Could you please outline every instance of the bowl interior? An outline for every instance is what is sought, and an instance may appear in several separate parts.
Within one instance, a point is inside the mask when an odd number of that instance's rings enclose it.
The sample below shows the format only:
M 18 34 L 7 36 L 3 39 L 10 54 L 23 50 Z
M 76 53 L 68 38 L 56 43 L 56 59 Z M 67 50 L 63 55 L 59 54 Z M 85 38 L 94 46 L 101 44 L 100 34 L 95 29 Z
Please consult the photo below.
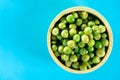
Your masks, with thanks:
M 94 10 L 90 8 L 86 7 L 74 7 L 67 9 L 63 11 L 55 17 L 50 26 L 48 32 L 47 41 L 49 52 L 54 61 L 61 67 L 67 71 L 80 74 L 85 73 L 87 73 L 93 71 L 97 69 L 105 63 L 105 62 L 108 58 L 111 52 L 112 48 L 112 44 L 113 40 L 112 33 L 110 26 L 107 21 L 101 14 Z M 95 66 L 89 69 L 84 71 L 76 70 L 70 68 L 65 66 L 65 65 L 60 62 L 54 54 L 51 48 L 51 33 L 52 29 L 58 20 L 63 16 L 69 13 L 74 12 L 75 11 L 85 11 L 95 16 L 99 19 L 101 20 L 101 21 L 106 27 L 108 35 L 109 43 L 108 49 L 105 56 L 103 58 L 101 62 Z

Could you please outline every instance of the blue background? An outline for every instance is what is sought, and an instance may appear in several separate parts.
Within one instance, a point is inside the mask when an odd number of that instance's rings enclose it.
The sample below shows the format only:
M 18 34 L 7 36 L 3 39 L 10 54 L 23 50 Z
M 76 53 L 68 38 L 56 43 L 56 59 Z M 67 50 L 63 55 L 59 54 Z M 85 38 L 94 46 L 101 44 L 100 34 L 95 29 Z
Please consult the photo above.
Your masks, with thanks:
M 120 25 L 119 27 L 120 19 L 120 8 L 119 1 L 115 0 L 106 0 L 108 1 L 102 0 L 0 0 L 0 80 L 119 80 L 120 74 L 119 76 L 120 68 L 120 50 L 119 52 L 120 44 Z M 47 39 L 46 41 L 47 36 L 47 32 L 50 24 L 54 17 L 63 10 L 74 6 L 85 6 L 90 7 L 98 11 L 99 12 L 107 19 L 111 26 L 113 33 L 114 39 L 113 48 L 111 54 L 111 55 L 108 60 L 102 67 L 95 71 L 90 73 L 84 74 L 75 74 L 67 72 L 60 68 L 52 59 L 49 54 L 47 47 Z

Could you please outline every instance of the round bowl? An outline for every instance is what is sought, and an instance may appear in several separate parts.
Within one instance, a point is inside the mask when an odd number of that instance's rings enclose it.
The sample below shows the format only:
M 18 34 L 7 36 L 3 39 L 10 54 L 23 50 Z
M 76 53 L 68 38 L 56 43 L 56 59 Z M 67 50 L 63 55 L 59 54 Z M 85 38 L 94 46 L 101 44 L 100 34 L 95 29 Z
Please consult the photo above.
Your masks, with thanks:
M 108 22 L 107 21 L 100 13 L 93 9 L 87 7 L 83 7 L 77 6 L 79 7 L 75 7 L 69 8 L 63 11 L 56 16 L 50 25 L 49 30 L 48 28 L 47 41 L 48 49 L 50 54 L 52 58 L 60 67 L 69 72 L 80 74 L 86 73 L 94 71 L 102 66 L 107 60 L 110 55 L 112 48 L 113 39 L 112 35 L 112 31 Z M 100 63 L 99 63 L 95 66 L 87 70 L 83 71 L 77 70 L 67 67 L 58 60 L 58 59 L 54 54 L 51 48 L 51 33 L 52 29 L 58 20 L 63 16 L 71 12 L 75 12 L 73 11 L 85 11 L 95 16 L 101 20 L 101 21 L 106 27 L 108 35 L 109 43 L 108 49 L 105 56 L 103 58 Z

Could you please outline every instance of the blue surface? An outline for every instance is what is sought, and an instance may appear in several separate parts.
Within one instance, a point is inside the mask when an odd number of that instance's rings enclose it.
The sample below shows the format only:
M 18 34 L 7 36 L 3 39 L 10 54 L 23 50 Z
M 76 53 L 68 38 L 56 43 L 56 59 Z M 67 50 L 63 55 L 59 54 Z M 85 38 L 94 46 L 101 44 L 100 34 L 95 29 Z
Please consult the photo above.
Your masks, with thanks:
M 120 70 L 119 65 L 120 67 L 120 50 L 119 52 L 120 44 L 120 25 L 119 27 L 120 19 L 120 15 L 119 17 L 120 11 L 119 6 L 119 1 L 115 0 L 110 0 L 108 1 L 102 0 L 52 0 L 5 0 L 0 0 L 0 80 L 114 80 L 119 80 L 119 74 Z M 85 6 L 90 7 L 100 12 L 107 19 L 111 26 L 113 32 L 114 40 L 114 44 L 111 55 L 106 63 L 99 69 L 93 72 L 85 74 L 76 74 L 70 73 L 65 71 L 54 63 L 52 59 L 49 54 L 47 47 L 47 43 L 46 39 L 47 35 L 47 31 L 51 22 L 56 15 L 60 12 L 65 9 L 74 6 Z

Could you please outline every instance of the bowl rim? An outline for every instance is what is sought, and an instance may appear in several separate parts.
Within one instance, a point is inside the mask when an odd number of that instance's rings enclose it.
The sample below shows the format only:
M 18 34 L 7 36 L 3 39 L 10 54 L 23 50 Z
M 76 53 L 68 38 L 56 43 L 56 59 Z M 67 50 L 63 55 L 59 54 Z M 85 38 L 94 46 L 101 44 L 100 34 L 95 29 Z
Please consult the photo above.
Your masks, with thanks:
M 109 57 L 112 50 L 113 42 L 113 37 L 111 28 L 108 22 L 105 18 L 105 17 L 102 16 L 102 14 L 95 10 L 89 7 L 81 6 L 77 6 L 75 7 L 71 7 L 67 9 L 64 10 L 57 15 L 52 21 L 49 27 L 47 35 L 47 44 L 49 52 L 54 62 L 62 68 L 67 71 L 70 72 L 78 74 L 81 74 L 91 72 L 96 70 L 102 66 L 107 60 Z M 109 40 L 109 44 L 108 49 L 105 56 L 104 57 L 100 63 L 99 63 L 95 66 L 89 69 L 83 71 L 77 70 L 67 67 L 59 61 L 55 55 L 54 54 L 51 48 L 51 34 L 52 28 L 53 28 L 55 23 L 63 16 L 69 13 L 74 12 L 75 11 L 85 11 L 95 16 L 103 22 L 103 23 L 106 27 L 108 34 Z

